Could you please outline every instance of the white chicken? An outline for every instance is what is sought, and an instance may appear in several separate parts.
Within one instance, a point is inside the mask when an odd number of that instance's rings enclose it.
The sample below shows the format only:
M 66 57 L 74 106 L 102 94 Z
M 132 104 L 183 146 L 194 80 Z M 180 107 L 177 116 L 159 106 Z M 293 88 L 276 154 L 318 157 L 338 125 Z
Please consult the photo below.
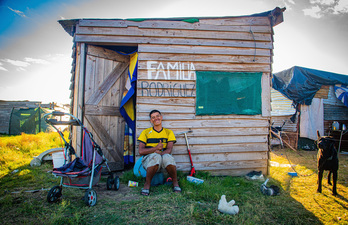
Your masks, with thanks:
M 236 201 L 232 200 L 229 202 L 226 201 L 226 196 L 224 195 L 222 195 L 220 200 L 219 201 L 218 209 L 220 212 L 228 214 L 233 215 L 237 214 L 239 211 L 239 207 L 236 205 L 234 205 Z

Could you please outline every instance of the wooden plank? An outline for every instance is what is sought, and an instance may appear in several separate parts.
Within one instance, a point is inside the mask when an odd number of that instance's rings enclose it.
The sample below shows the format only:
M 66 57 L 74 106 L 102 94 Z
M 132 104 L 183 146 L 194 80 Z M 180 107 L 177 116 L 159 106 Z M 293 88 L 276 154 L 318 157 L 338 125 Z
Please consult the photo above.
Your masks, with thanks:
M 228 121 L 232 119 L 244 120 L 245 119 L 249 120 L 260 119 L 266 121 L 267 121 L 271 118 L 267 117 L 262 117 L 262 115 L 237 115 L 233 114 L 229 115 L 224 115 L 204 116 L 197 116 L 193 113 L 189 114 L 190 113 L 172 113 L 168 112 L 170 113 L 162 113 L 164 120 L 177 120 L 198 119 L 203 120 L 220 119 L 224 119 Z M 140 111 L 137 113 L 137 121 L 144 121 L 146 122 L 149 118 L 148 114 L 150 112 Z M 160 97 L 153 101 L 157 101 L 157 99 L 161 99 Z
M 322 85 L 321 89 L 318 90 L 315 95 L 314 98 L 317 98 L 328 99 L 328 98 L 330 87 L 329 85 Z
M 271 75 L 268 73 L 264 73 L 262 76 L 261 80 L 261 84 L 262 92 L 261 96 L 262 106 L 261 104 L 262 110 L 262 116 L 266 117 L 270 117 L 271 115 L 271 78 L 270 80 Z
M 108 91 L 117 80 L 123 73 L 128 67 L 128 64 L 124 63 L 119 63 L 98 88 L 98 91 L 95 91 L 93 95 L 87 100 L 86 104 L 96 105 L 101 101 Z
M 222 18 L 216 18 L 214 23 L 211 18 L 210 20 L 205 19 L 201 19 L 200 22 L 194 23 L 190 23 L 179 21 L 174 21 L 149 19 L 142 21 L 137 22 L 129 20 L 98 20 L 88 19 L 80 20 L 79 25 L 81 27 L 85 26 L 88 27 L 116 27 L 114 28 L 127 27 L 151 28 L 162 29 L 180 29 L 195 30 L 218 31 L 233 31 L 238 30 L 245 31 L 249 31 L 251 26 L 253 31 L 258 32 L 271 32 L 270 26 L 268 19 L 257 19 L 259 20 L 251 19 L 243 19 L 233 20 Z
M 194 107 L 195 105 L 195 98 L 191 97 L 192 98 L 171 97 L 162 97 L 154 99 L 153 97 L 148 97 L 138 96 L 137 99 L 137 103 L 140 104 L 153 104 L 154 102 L 155 101 L 157 105 L 166 105 L 185 106 L 190 106 Z
M 90 43 L 104 45 L 114 45 L 116 44 L 129 45 L 133 46 L 139 44 L 161 44 L 182 45 L 189 46 L 193 45 L 204 46 L 209 46 L 232 47 L 252 48 L 265 49 L 273 49 L 273 45 L 269 40 L 268 42 L 264 41 L 255 42 L 254 40 L 229 40 L 217 39 L 179 38 L 166 38 L 160 37 L 152 38 L 154 37 L 130 36 L 121 36 L 99 35 L 76 34 L 75 38 L 75 42 L 82 43 Z
M 253 152 L 268 151 L 268 145 L 264 143 L 260 144 L 261 143 L 245 143 L 225 144 L 221 144 L 217 147 L 213 145 L 200 145 L 202 144 L 195 145 L 191 145 L 190 141 L 189 140 L 190 145 L 190 149 L 191 153 L 198 154 L 203 153 L 201 154 L 216 153 L 224 153 L 245 152 Z M 180 154 L 178 155 L 183 154 L 183 155 L 188 154 L 186 145 L 180 145 L 176 143 L 175 144 L 173 150 L 173 155 Z
M 241 128 L 235 127 L 229 127 L 225 128 L 195 128 L 191 129 L 192 131 L 193 132 L 188 135 L 193 138 L 197 136 L 201 136 L 199 137 L 205 136 L 209 137 L 210 136 L 219 136 L 244 135 L 250 135 L 254 134 L 263 135 L 268 135 L 269 131 L 269 127 L 245 127 Z M 183 130 L 179 128 L 177 129 L 172 129 L 174 133 L 178 133 L 183 132 Z M 183 135 L 177 136 L 178 140 L 180 137 L 184 140 Z
M 89 99 L 92 95 L 94 90 L 95 90 L 95 84 L 96 64 L 96 60 L 95 56 L 87 55 L 86 66 L 86 71 L 85 90 L 85 99 Z
M 173 82 L 171 81 L 155 81 L 151 82 L 151 80 L 141 80 L 139 79 L 137 83 L 138 85 L 137 94 L 138 96 L 151 97 L 169 97 L 173 98 L 180 97 L 195 97 L 196 95 L 196 89 L 195 82 L 191 81 L 184 81 L 186 82 L 180 81 Z
M 238 41 L 232 40 L 215 40 L 205 39 L 173 38 L 156 38 L 148 37 L 116 36 L 111 36 L 89 35 L 80 35 L 75 35 L 75 42 L 81 43 L 90 43 L 104 45 L 110 45 L 121 44 L 125 46 L 129 45 L 133 46 L 139 44 L 160 44 L 183 45 L 194 45 L 209 46 L 232 47 L 258 48 L 261 49 L 273 49 L 273 46 L 271 42 L 260 42 L 250 41 L 236 40 Z
M 191 120 L 196 119 L 196 117 L 194 113 L 164 113 L 166 114 L 162 114 L 164 120 Z M 149 112 L 138 112 L 137 115 L 137 121 L 143 121 L 146 123 L 148 120 L 149 122 Z
M 160 53 L 148 53 L 142 52 L 144 53 L 139 53 L 139 59 L 142 60 L 147 61 L 151 61 L 184 62 L 186 61 L 191 62 L 201 62 L 232 63 L 257 63 L 270 64 L 271 62 L 270 57 L 268 56 L 255 56 L 257 57 L 251 56 L 229 55 L 206 55 L 198 54 L 200 55 L 192 54 L 182 54 Z
M 250 169 L 249 172 L 252 171 L 253 170 L 249 168 L 267 168 L 267 160 L 263 159 L 259 160 L 247 160 L 237 161 L 221 162 L 217 161 L 205 162 L 194 162 L 194 166 L 196 170 L 201 171 L 209 171 L 222 170 L 220 169 L 227 170 L 233 170 Z M 177 169 L 183 171 L 188 171 L 191 169 L 191 165 L 189 163 L 177 162 Z M 255 171 L 259 171 L 261 169 L 259 169 Z
M 202 145 L 208 144 L 215 145 L 217 146 L 221 144 L 225 144 L 252 143 L 267 143 L 268 141 L 268 135 L 252 135 L 248 134 L 250 135 L 243 135 L 245 136 L 240 135 L 232 136 L 212 136 L 192 137 L 190 138 L 189 143 L 193 145 L 197 145 L 204 144 Z M 180 144 L 185 144 L 183 140 L 179 139 L 177 139 L 177 143 Z M 171 128 L 167 126 L 163 126 L 170 129 L 172 129 Z
M 137 111 L 140 110 L 144 110 L 144 112 L 149 112 L 153 110 L 154 109 L 156 109 L 164 113 L 170 112 L 175 113 L 195 113 L 195 108 L 186 106 L 180 106 L 182 107 L 174 106 L 158 105 L 155 103 L 151 104 L 142 104 L 144 105 L 137 104 Z M 143 109 L 140 109 L 141 108 Z
M 158 82 L 166 80 L 168 80 L 168 72 L 164 70 L 155 71 L 157 70 L 155 69 L 152 69 L 148 70 L 138 70 L 138 80 L 142 81 L 149 80 L 148 82 L 152 81 L 156 81 Z M 252 64 L 234 64 L 236 65 L 231 65 L 226 71 L 225 69 L 224 72 L 258 72 L 269 73 L 269 67 L 265 64 L 261 64 L 248 66 Z M 196 68 L 195 70 L 183 70 L 179 71 L 179 76 L 173 76 L 175 71 L 171 71 L 170 73 L 170 77 L 171 81 L 188 80 L 196 80 L 196 75 L 195 71 L 201 70 Z M 219 64 L 215 64 L 215 68 L 213 64 L 210 70 L 208 71 L 223 71 L 219 69 Z M 146 83 L 143 84 L 146 85 Z M 156 78 L 158 79 L 153 79 Z
M 191 145 L 191 139 L 206 137 L 208 138 L 211 137 L 213 138 L 223 136 L 227 137 L 227 138 L 231 136 L 252 136 L 256 135 L 261 136 L 268 136 L 269 132 L 269 128 L 267 127 L 256 127 L 258 128 L 250 127 L 243 128 L 235 127 L 230 127 L 226 128 L 193 128 L 191 129 L 193 132 L 188 135 L 189 142 Z M 184 135 L 177 135 L 177 134 L 187 130 L 189 129 L 175 128 L 171 129 L 174 133 L 176 137 L 177 141 L 175 145 L 175 146 L 180 145 L 185 145 L 186 143 L 184 137 Z M 142 131 L 142 128 L 138 128 L 139 132 Z M 259 140 L 263 140 L 260 142 L 264 142 L 263 138 Z
M 200 19 L 200 24 L 206 24 L 219 26 L 222 25 L 226 26 L 233 25 L 261 25 L 270 26 L 270 22 L 268 17 L 267 16 L 263 17 L 254 17 L 250 16 L 242 17 L 235 16 L 237 17 L 216 18 L 206 18 Z
M 227 162 L 250 161 L 257 160 L 267 160 L 268 158 L 267 152 L 256 152 L 234 153 L 225 153 L 203 154 L 194 154 L 191 152 L 192 157 L 192 161 L 197 163 L 195 164 L 198 164 L 204 162 L 210 163 L 213 162 L 220 162 L 218 163 Z M 175 155 L 175 161 L 178 163 L 185 162 L 189 162 L 189 158 L 188 159 L 187 155 Z
M 222 47 L 200 46 L 193 46 L 189 47 L 182 45 L 158 45 L 140 44 L 138 47 L 138 52 L 140 53 L 144 52 L 153 53 L 165 53 L 188 54 L 205 54 L 209 55 L 213 54 L 222 55 L 234 55 L 265 56 L 271 56 L 271 51 L 267 49 L 259 49 L 251 48 L 226 47 Z
M 237 135 L 224 135 L 219 136 L 213 135 L 210 136 L 207 134 L 200 136 L 198 136 L 190 137 L 189 141 L 190 145 L 211 145 L 212 150 L 213 149 L 217 147 L 212 145 L 214 145 L 221 146 L 219 145 L 228 144 L 238 144 L 242 143 L 247 144 L 256 143 L 260 145 L 265 144 L 268 142 L 267 137 L 268 139 L 268 134 L 256 133 L 249 133 L 251 134 Z M 179 145 L 184 145 L 186 144 L 185 140 L 181 139 L 182 138 L 177 138 L 177 140 L 176 144 Z
M 194 164 L 196 169 L 196 171 L 208 171 L 212 175 L 225 176 L 223 175 L 232 176 L 243 176 L 252 171 L 262 171 L 263 174 L 267 174 L 268 171 L 267 160 L 259 160 L 257 161 L 249 161 L 245 163 L 243 161 L 242 163 L 239 167 L 237 166 L 233 167 L 228 165 L 232 164 L 228 162 L 218 163 L 220 162 L 212 162 L 213 166 L 210 167 L 208 163 L 200 163 Z M 191 168 L 189 163 L 178 163 L 177 166 L 177 170 L 182 171 L 190 171 Z M 263 161 L 267 161 L 264 164 Z M 227 169 L 227 168 L 231 168 L 232 169 Z M 259 163 L 257 162 L 262 161 Z
M 75 93 L 74 98 L 76 98 L 76 114 L 74 114 L 83 124 L 84 122 L 83 116 L 84 112 L 83 110 L 84 106 L 84 94 L 85 76 L 86 70 L 85 72 L 86 64 L 86 44 L 81 44 L 80 49 L 79 56 L 79 66 L 77 79 L 78 79 L 76 83 L 78 84 L 77 89 Z M 79 157 L 81 154 L 82 134 L 81 128 L 77 126 L 75 130 L 76 134 L 76 144 L 75 149 Z
M 167 29 L 150 29 L 144 28 L 140 29 L 136 27 L 121 28 L 103 27 L 84 27 L 78 26 L 75 35 L 78 36 L 97 36 L 95 35 L 104 36 L 124 36 L 147 37 L 153 37 L 186 38 L 196 38 L 213 39 L 236 40 L 266 41 L 271 42 L 272 40 L 272 35 L 270 31 L 266 32 L 258 33 L 257 31 L 253 31 L 253 34 L 249 31 L 253 29 L 252 27 L 247 27 L 241 31 L 234 28 L 233 32 L 227 31 L 211 31 L 189 30 Z M 241 27 L 234 27 L 237 28 L 243 28 Z
M 197 118 L 197 119 L 189 123 L 187 121 L 183 120 L 179 120 L 171 121 L 163 120 L 163 123 L 167 125 L 163 127 L 167 127 L 169 126 L 175 128 L 180 128 L 184 129 L 193 128 L 204 128 L 206 127 L 211 128 L 240 127 L 268 127 L 269 123 L 267 118 L 263 120 L 243 119 L 227 119 L 229 120 L 223 119 L 216 119 L 214 118 L 206 120 Z M 147 128 L 147 122 L 143 121 L 138 121 L 137 126 L 137 128 L 142 129 L 143 129 Z M 166 114 L 164 110 L 158 109 L 165 114 Z M 146 110 L 143 112 L 149 112 L 152 110 Z M 154 107 L 150 109 L 153 109 L 157 107 Z M 179 108 L 183 108 L 185 107 L 181 107 Z M 141 106 L 140 104 L 139 109 Z M 138 108 L 137 111 L 139 110 Z
M 86 104 L 85 107 L 85 113 L 86 115 L 97 116 L 121 116 L 119 106 L 113 107 L 115 106 L 106 106 L 94 105 L 90 105 Z
M 110 50 L 105 48 L 100 47 L 91 45 L 88 45 L 88 47 L 87 54 L 93 56 L 101 58 L 103 58 L 115 61 L 122 62 L 128 62 L 127 58 L 122 55 L 118 54 L 115 54 L 115 51 Z
M 196 80 L 196 75 L 195 71 L 220 71 L 243 72 L 249 71 L 266 72 L 271 72 L 270 64 L 245 64 L 223 63 L 187 62 L 180 62 L 175 63 L 162 61 L 139 61 L 138 64 L 139 75 L 139 79 L 149 79 L 178 80 Z

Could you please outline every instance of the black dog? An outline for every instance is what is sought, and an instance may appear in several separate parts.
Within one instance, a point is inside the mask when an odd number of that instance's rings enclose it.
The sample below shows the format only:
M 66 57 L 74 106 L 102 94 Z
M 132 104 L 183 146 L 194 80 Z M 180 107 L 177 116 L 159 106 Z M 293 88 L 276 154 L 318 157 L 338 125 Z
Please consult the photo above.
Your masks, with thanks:
M 324 170 L 328 170 L 329 171 L 328 178 L 328 184 L 332 186 L 331 179 L 331 173 L 333 176 L 333 186 L 332 193 L 335 197 L 337 194 L 337 190 L 336 188 L 338 172 L 338 165 L 339 165 L 337 153 L 336 149 L 334 146 L 335 142 L 332 138 L 332 137 L 325 136 L 321 137 L 319 131 L 317 131 L 318 141 L 317 139 L 318 153 L 317 157 L 318 161 L 318 187 L 317 192 L 321 193 L 322 191 L 322 179 Z

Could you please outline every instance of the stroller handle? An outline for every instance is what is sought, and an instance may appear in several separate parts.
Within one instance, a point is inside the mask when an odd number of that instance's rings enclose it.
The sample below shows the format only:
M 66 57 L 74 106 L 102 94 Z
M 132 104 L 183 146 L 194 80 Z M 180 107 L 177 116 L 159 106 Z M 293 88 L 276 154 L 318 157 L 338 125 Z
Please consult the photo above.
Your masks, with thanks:
M 71 114 L 63 112 L 57 111 L 53 111 L 53 112 L 45 114 L 44 117 L 44 119 L 48 124 L 53 125 L 68 125 L 81 126 L 81 124 L 80 120 Z M 54 118 L 54 117 L 59 117 L 64 116 L 68 116 L 70 117 L 68 121 L 60 121 Z M 49 118 L 49 116 L 52 116 L 53 118 Z

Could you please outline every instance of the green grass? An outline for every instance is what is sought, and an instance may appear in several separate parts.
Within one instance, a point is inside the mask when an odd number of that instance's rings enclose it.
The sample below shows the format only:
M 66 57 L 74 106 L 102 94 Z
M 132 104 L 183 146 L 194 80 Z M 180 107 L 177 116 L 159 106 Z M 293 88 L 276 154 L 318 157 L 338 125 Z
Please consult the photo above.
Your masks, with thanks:
M 301 152 L 302 156 L 288 149 L 284 150 L 275 150 L 270 153 L 272 161 L 282 164 L 297 164 L 294 168 L 300 176 L 292 177 L 287 174 L 294 169 L 287 167 L 270 167 L 269 181 L 268 185 L 278 185 L 281 189 L 281 194 L 277 196 L 265 196 L 260 191 L 261 181 L 249 181 L 243 177 L 211 176 L 205 172 L 199 171 L 196 176 L 205 182 L 199 186 L 186 180 L 186 173 L 178 172 L 179 182 L 183 192 L 179 194 L 172 192 L 172 186 L 164 185 L 152 187 L 150 196 L 146 197 L 140 195 L 141 188 L 144 184 L 144 180 L 135 176 L 131 171 L 120 172 L 121 187 L 119 191 L 105 189 L 106 177 L 102 177 L 100 183 L 95 189 L 98 195 L 97 205 L 93 207 L 87 207 L 82 199 L 85 191 L 80 189 L 68 188 L 63 188 L 63 196 L 59 202 L 50 205 L 46 200 L 47 190 L 58 184 L 60 179 L 51 176 L 52 162 L 43 163 L 40 167 L 30 167 L 29 163 L 33 156 L 48 149 L 61 146 L 59 138 L 55 132 L 47 134 L 0 137 L 1 176 L 0 181 L 0 224 L 154 224 L 348 224 L 348 190 L 347 186 L 348 172 L 348 160 L 346 155 L 340 156 L 340 166 L 338 184 L 339 197 L 332 197 L 330 187 L 326 183 L 326 179 L 323 179 L 323 194 L 316 193 L 316 171 L 315 152 Z M 217 210 L 221 195 L 225 195 L 228 201 L 234 199 L 240 210 L 237 215 L 229 215 L 221 213 Z M 127 187 L 128 180 L 139 181 L 139 187 Z M 32 193 L 27 190 L 41 190 Z

